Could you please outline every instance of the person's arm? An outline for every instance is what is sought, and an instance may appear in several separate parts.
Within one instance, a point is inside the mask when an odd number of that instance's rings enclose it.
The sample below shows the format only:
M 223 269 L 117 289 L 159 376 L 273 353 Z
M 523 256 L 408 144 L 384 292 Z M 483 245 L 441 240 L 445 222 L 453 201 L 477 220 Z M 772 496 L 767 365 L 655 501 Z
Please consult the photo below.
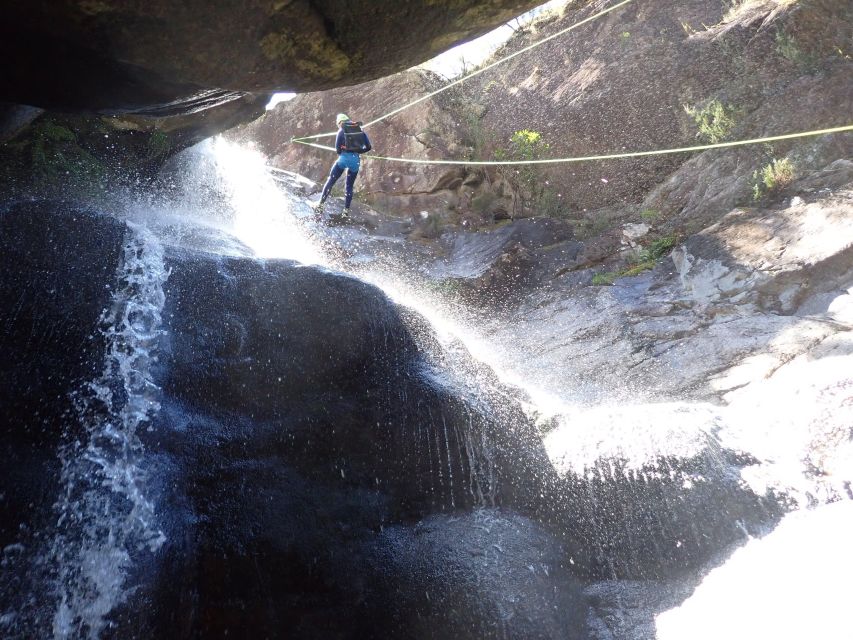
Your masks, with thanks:
M 372 146 L 366 132 L 361 131 L 364 135 L 364 139 L 366 146 L 366 150 L 365 148 L 364 152 L 368 152 L 372 150 Z
M 345 135 L 343 129 L 339 129 L 336 137 L 335 146 L 336 154 L 340 155 L 346 147 Z

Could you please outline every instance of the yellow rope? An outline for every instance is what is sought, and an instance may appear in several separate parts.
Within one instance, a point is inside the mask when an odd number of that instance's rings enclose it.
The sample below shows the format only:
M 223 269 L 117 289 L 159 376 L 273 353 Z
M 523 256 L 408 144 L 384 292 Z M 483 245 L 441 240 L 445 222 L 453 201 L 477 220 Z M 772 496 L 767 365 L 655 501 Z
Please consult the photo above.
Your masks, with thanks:
M 507 165 L 550 164 L 608 160 L 674 154 L 751 145 L 821 135 L 853 131 L 853 124 L 831 128 L 735 141 L 660 150 L 652 150 L 565 158 L 529 160 L 488 161 L 448 160 L 430 160 L 412 159 L 371 155 L 365 157 L 372 159 L 415 164 L 487 166 Z M 293 139 L 292 142 L 330 151 L 336 151 L 333 147 L 307 142 L 300 139 Z
M 366 128 L 445 91 L 465 81 L 494 67 L 531 50 L 547 42 L 563 35 L 583 25 L 607 14 L 633 1 L 634 0 L 623 0 L 623 1 L 549 36 L 505 57 L 487 65 L 436 90 L 387 113 L 363 125 Z M 294 142 L 336 136 L 338 132 L 331 132 L 295 138 L 290 141 Z

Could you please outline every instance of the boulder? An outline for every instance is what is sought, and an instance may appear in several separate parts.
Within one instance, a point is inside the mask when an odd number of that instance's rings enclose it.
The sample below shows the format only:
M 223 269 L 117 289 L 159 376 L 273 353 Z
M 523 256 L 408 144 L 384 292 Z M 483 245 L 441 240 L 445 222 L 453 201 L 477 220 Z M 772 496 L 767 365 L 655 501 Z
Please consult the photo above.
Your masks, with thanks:
M 58 451 L 61 444 L 84 436 L 85 428 L 74 419 L 77 391 L 101 372 L 107 343 L 100 331 L 101 320 L 112 296 L 115 276 L 121 257 L 125 226 L 114 219 L 57 203 L 23 203 L 4 207 L 0 211 L 0 327 L 0 406 L 2 410 L 0 449 L 5 463 L 0 488 L 0 549 L 3 553 L 0 575 L 0 633 L 6 637 L 21 638 L 43 635 L 35 631 L 39 605 L 51 599 L 53 590 L 45 557 L 58 514 L 52 509 L 61 491 L 60 474 L 63 466 Z
M 742 542 L 776 523 L 784 509 L 782 501 L 772 493 L 757 493 L 740 477 L 743 469 L 759 462 L 746 452 L 722 444 L 717 434 L 724 422 L 715 408 L 698 405 L 666 405 L 662 404 L 593 409 L 565 417 L 561 425 L 546 437 L 546 449 L 561 479 L 557 491 L 565 516 L 568 537 L 574 542 L 572 562 L 589 575 L 597 579 L 667 580 L 697 569 L 734 544 Z
M 393 526 L 385 529 L 368 551 L 368 560 L 377 600 L 383 603 L 378 619 L 384 622 L 382 637 L 436 639 L 512 638 L 581 640 L 587 637 L 587 604 L 580 590 L 581 584 L 567 570 L 563 549 L 541 529 L 525 518 L 495 510 L 482 510 L 466 516 L 433 516 L 412 527 Z
M 413 543 L 395 548 L 417 522 L 439 513 L 454 514 L 427 526 L 437 539 L 456 546 L 458 558 L 485 540 L 471 509 L 497 506 L 534 515 L 542 513 L 549 468 L 540 438 L 509 392 L 487 377 L 471 378 L 478 366 L 458 347 L 446 353 L 422 318 L 391 303 L 380 290 L 352 277 L 287 261 L 260 261 L 164 245 L 146 228 L 54 204 L 25 203 L 0 216 L 8 261 L 3 271 L 3 405 L 9 413 L 3 447 L 11 468 L 2 485 L 4 564 L 0 626 L 8 637 L 39 637 L 54 629 L 67 636 L 156 637 L 236 636 L 241 637 L 409 637 L 416 631 L 436 638 L 458 620 L 473 638 L 497 634 L 493 612 L 517 611 L 519 629 L 563 604 L 581 630 L 584 606 L 574 583 L 546 574 L 559 564 L 560 546 L 531 522 L 510 515 L 495 516 L 498 544 L 531 549 L 500 562 L 461 563 Z M 451 577 L 481 605 L 478 612 L 433 609 L 411 590 Z M 528 563 L 541 552 L 545 569 L 531 598 L 512 604 L 528 577 Z M 428 620 L 405 619 L 384 609 L 388 587 L 399 593 L 400 613 L 411 602 Z M 558 615 L 541 637 L 559 637 Z M 425 562 L 412 573 L 413 556 Z

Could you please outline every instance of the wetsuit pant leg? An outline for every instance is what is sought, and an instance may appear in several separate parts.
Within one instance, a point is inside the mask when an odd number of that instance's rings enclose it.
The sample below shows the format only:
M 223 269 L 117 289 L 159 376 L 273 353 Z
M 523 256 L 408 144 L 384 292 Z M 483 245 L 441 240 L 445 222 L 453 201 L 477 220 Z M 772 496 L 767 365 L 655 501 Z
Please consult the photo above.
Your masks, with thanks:
M 322 203 L 326 201 L 334 185 L 343 173 L 344 169 L 336 162 L 332 167 L 328 178 L 323 188 L 323 189 L 320 201 Z
M 345 206 L 348 210 L 350 208 L 353 197 L 354 189 L 354 184 L 358 174 L 358 171 L 352 171 L 351 169 L 347 169 L 346 185 L 345 194 Z

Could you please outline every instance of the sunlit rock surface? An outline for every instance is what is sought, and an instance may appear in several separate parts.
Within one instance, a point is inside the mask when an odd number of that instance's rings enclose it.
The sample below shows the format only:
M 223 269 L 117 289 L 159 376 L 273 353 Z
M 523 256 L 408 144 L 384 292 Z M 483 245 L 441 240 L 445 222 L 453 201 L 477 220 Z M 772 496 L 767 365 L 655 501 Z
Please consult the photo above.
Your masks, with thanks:
M 662 580 L 701 566 L 732 543 L 745 541 L 750 532 L 759 534 L 775 523 L 784 508 L 769 487 L 752 488 L 741 476 L 743 469 L 759 462 L 750 453 L 725 447 L 717 436 L 723 425 L 719 410 L 709 406 L 663 404 L 597 408 L 563 417 L 560 426 L 546 436 L 545 444 L 550 458 L 562 480 L 560 492 L 567 512 L 566 525 L 580 553 L 588 553 L 573 560 L 597 577 Z
M 852 36 L 847 0 L 808 2 L 753 2 L 730 5 L 702 0 L 658 0 L 627 6 L 541 45 L 370 127 L 377 155 L 421 159 L 490 160 L 523 158 L 523 150 L 511 141 L 514 133 L 525 129 L 540 134 L 543 145 L 532 150 L 538 157 L 561 158 L 684 147 L 712 142 L 693 117 L 716 102 L 726 108 L 727 119 L 716 135 L 727 141 L 849 125 L 839 106 L 853 103 L 853 63 L 837 51 Z M 435 225 L 447 228 L 489 226 L 508 218 L 547 215 L 569 219 L 587 238 L 597 237 L 619 223 L 650 223 L 638 213 L 653 212 L 652 234 L 694 233 L 753 197 L 754 175 L 773 159 L 788 158 L 803 176 L 853 154 L 849 133 L 773 143 L 773 151 L 758 145 L 687 155 L 681 154 L 543 166 L 534 171 L 535 189 L 529 187 L 531 173 L 518 176 L 519 167 L 431 166 L 376 160 L 365 164 L 359 179 L 366 200 L 380 210 L 407 218 L 425 210 L 437 218 Z M 291 137 L 330 131 L 328 116 L 343 104 L 365 123 L 428 94 L 443 83 L 431 73 L 412 71 L 359 86 L 302 96 L 280 105 L 239 132 L 242 140 L 254 140 L 275 165 L 321 181 L 327 172 L 328 152 L 287 144 Z M 592 16 L 604 7 L 597 3 L 569 3 L 521 29 L 486 62 L 497 61 Z M 591 262 L 613 256 L 612 249 Z

